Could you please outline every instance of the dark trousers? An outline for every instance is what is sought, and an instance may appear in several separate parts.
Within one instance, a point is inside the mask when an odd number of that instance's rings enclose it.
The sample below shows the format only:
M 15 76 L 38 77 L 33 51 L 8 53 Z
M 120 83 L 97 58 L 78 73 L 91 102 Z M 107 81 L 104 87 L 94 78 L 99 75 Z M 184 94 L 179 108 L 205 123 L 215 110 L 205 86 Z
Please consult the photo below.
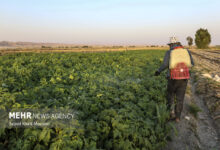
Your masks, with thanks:
M 173 109 L 170 107 L 175 106 L 175 113 L 176 117 L 180 118 L 183 107 L 183 103 L 186 89 L 188 80 L 187 79 L 177 80 L 168 79 L 167 93 L 168 107 L 169 109 Z M 175 96 L 176 98 L 176 105 L 175 102 Z

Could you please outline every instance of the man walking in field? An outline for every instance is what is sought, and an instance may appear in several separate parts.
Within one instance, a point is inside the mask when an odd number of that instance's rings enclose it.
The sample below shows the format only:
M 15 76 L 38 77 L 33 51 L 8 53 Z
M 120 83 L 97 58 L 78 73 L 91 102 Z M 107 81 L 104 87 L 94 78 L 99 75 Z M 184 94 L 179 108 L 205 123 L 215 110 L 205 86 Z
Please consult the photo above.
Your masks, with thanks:
M 166 52 L 163 62 L 159 69 L 155 72 L 155 76 L 157 76 L 163 71 L 168 68 L 169 68 L 169 70 L 167 76 L 168 81 L 167 92 L 168 108 L 170 109 L 171 113 L 171 119 L 175 119 L 177 123 L 178 122 L 180 121 L 180 118 L 183 107 L 183 102 L 187 85 L 188 80 L 190 77 L 189 68 L 194 65 L 193 59 L 189 50 L 185 49 L 181 44 L 175 37 L 171 37 L 170 39 L 170 43 L 167 44 L 170 46 L 170 50 Z M 176 98 L 176 105 L 175 102 L 175 96 Z

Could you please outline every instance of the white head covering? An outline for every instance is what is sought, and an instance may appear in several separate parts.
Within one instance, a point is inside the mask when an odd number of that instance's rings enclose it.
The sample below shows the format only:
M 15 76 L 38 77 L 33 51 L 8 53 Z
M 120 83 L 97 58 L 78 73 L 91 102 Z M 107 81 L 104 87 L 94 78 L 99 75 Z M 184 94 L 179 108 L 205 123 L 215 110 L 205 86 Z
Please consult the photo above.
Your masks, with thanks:
M 170 40 L 168 44 L 171 44 L 179 42 L 180 41 L 176 38 L 178 37 L 170 37 Z

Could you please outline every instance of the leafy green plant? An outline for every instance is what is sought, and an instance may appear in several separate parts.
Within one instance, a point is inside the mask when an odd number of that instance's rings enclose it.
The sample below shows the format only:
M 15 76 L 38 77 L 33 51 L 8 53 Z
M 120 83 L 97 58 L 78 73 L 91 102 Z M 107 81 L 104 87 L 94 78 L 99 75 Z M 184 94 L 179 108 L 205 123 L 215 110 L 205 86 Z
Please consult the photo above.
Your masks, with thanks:
M 79 128 L 47 128 L 41 129 L 29 128 L 9 129 L 5 128 L 0 131 L 0 146 L 10 150 L 15 149 L 29 150 L 30 149 L 49 149 L 53 150 L 72 149 L 127 149 L 147 149 L 154 150 L 159 149 L 166 144 L 166 139 L 171 128 L 167 123 L 169 118 L 169 113 L 166 107 L 166 84 L 165 73 L 156 79 L 153 75 L 156 69 L 160 64 L 160 58 L 164 56 L 164 51 L 151 51 L 134 51 L 103 53 L 43 53 L 39 54 L 33 53 L 20 53 L 2 56 L 0 58 L 0 108 L 63 108 L 75 110 L 78 112 L 76 121 L 79 122 Z
M 198 112 L 201 112 L 202 111 L 196 104 L 192 103 L 190 104 L 189 105 L 189 111 L 196 119 L 198 116 Z

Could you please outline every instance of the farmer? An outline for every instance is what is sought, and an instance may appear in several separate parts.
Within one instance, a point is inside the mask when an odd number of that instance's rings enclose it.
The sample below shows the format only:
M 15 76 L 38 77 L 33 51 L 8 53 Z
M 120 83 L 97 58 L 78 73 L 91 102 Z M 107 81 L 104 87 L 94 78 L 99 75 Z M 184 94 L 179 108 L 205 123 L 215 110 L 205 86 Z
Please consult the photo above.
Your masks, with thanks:
M 161 72 L 168 68 L 169 68 L 169 70 L 167 76 L 168 82 L 167 91 L 167 95 L 168 107 L 171 112 L 170 113 L 171 119 L 175 119 L 177 123 L 178 122 L 180 121 L 180 118 L 183 107 L 183 102 L 186 89 L 188 80 L 190 78 L 189 69 L 190 67 L 194 65 L 193 59 L 189 50 L 185 49 L 177 39 L 176 37 L 171 37 L 170 39 L 170 43 L 168 43 L 170 50 L 166 52 L 163 62 L 159 69 L 155 72 L 155 76 L 159 76 Z M 175 103 L 175 96 L 176 98 L 176 106 Z

